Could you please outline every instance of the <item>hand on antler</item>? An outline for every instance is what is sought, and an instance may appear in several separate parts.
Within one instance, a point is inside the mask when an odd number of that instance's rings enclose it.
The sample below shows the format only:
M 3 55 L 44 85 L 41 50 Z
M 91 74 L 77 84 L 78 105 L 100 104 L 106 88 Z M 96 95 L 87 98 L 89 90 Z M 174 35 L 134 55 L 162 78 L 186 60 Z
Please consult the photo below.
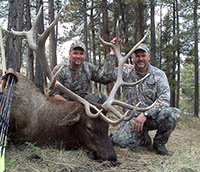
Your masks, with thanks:
M 144 77 L 136 82 L 132 83 L 128 83 L 123 81 L 123 70 L 126 60 L 127 62 L 128 57 L 130 57 L 139 45 L 144 41 L 148 34 L 148 31 L 145 35 L 128 53 L 124 56 L 122 56 L 120 51 L 121 45 L 121 41 L 119 37 L 118 23 L 117 21 L 116 30 L 116 37 L 109 42 L 104 41 L 99 34 L 99 38 L 102 43 L 111 47 L 112 49 L 112 53 L 114 52 L 118 60 L 118 65 L 117 78 L 115 83 L 107 100 L 103 105 L 103 108 L 115 114 L 119 119 L 119 121 L 122 120 L 130 120 L 137 110 L 142 112 L 147 110 L 153 107 L 154 103 L 150 106 L 145 108 L 140 108 L 138 107 L 140 103 L 139 103 L 135 106 L 120 101 L 115 99 L 115 95 L 120 86 L 126 85 L 129 86 L 133 86 L 137 84 L 145 79 L 150 75 L 148 74 Z M 112 105 L 116 105 L 127 108 L 128 110 L 123 114 L 122 114 Z M 133 112 L 132 115 L 128 116 L 130 110 L 134 111 Z M 114 124 L 117 121 L 113 121 Z
M 116 44 L 116 39 L 118 38 L 114 37 L 110 42 L 113 44 Z M 122 45 L 122 40 L 120 38 L 119 40 L 119 44 L 120 50 Z M 110 54 L 115 54 L 115 52 L 114 48 L 111 48 Z

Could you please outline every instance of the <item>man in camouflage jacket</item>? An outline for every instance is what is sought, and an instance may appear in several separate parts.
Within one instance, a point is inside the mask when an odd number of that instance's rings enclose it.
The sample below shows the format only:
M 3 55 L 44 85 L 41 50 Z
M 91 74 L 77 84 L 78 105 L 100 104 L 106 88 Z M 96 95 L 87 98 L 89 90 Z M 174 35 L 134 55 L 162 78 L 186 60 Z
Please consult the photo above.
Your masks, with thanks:
M 122 147 L 128 147 L 132 149 L 138 146 L 145 146 L 149 149 L 154 150 L 161 155 L 167 155 L 168 151 L 165 146 L 168 141 L 170 135 L 175 128 L 177 123 L 181 116 L 181 111 L 176 108 L 169 107 L 170 101 L 170 89 L 166 74 L 161 70 L 149 64 L 150 55 L 148 47 L 144 44 L 141 44 L 135 51 L 132 57 L 134 62 L 134 66 L 125 66 L 123 70 L 123 80 L 127 82 L 135 82 L 139 80 L 149 73 L 150 75 L 144 80 L 138 84 L 134 86 L 122 86 L 123 97 L 123 101 L 130 104 L 135 105 L 139 102 L 141 102 L 140 107 L 145 107 L 149 106 L 156 101 L 155 105 L 147 111 L 143 113 L 137 113 L 135 117 L 129 121 L 125 121 L 120 123 L 120 128 L 113 134 L 112 139 L 113 143 Z M 105 74 L 113 80 L 116 80 L 117 74 L 117 69 L 115 65 L 116 58 L 112 49 L 111 52 L 108 56 L 105 66 Z M 153 140 L 154 140 L 153 145 L 152 144 L 151 138 L 148 133 L 149 130 L 157 130 L 157 132 Z
M 102 103 L 106 100 L 106 96 L 103 94 L 90 94 L 88 93 L 90 81 L 93 81 L 98 82 L 103 84 L 107 84 L 111 82 L 112 81 L 104 76 L 103 75 L 103 71 L 100 71 L 98 67 L 92 64 L 85 61 L 86 59 L 86 48 L 83 42 L 79 41 L 80 40 L 75 40 L 71 45 L 69 52 L 70 61 L 69 64 L 64 64 L 62 69 L 58 75 L 57 80 L 70 90 L 82 97 L 93 101 L 98 103 Z M 66 95 L 61 93 L 58 89 L 53 88 L 48 92 L 49 96 L 53 96 L 57 99 L 60 99 L 65 101 L 65 99 L 70 100 L 71 100 L 69 96 Z M 57 70 L 62 66 L 58 65 L 54 68 L 53 73 L 55 74 Z

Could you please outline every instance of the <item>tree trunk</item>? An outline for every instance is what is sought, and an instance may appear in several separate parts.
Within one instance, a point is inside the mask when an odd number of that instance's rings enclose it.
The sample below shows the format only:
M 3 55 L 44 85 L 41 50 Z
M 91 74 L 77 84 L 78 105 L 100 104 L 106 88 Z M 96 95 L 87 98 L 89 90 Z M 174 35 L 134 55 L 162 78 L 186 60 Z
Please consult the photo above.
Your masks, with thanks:
M 17 31 L 22 31 L 24 28 L 23 13 L 24 15 L 24 1 L 18 1 L 17 8 L 17 24 L 16 22 L 17 27 Z M 17 37 L 16 40 L 16 49 L 17 55 L 16 53 L 17 57 L 17 71 L 20 72 L 21 65 L 22 61 L 22 37 Z
M 155 1 L 153 0 L 151 0 L 151 6 L 150 4 L 151 8 L 150 6 L 151 10 L 151 64 L 155 66 L 156 66 L 156 48 L 155 33 Z
M 34 81 L 34 55 L 32 50 L 29 46 L 28 48 L 28 59 L 27 63 L 28 63 L 27 75 L 31 81 Z M 31 23 L 31 18 L 30 5 L 30 1 L 28 0 L 26 2 L 26 16 L 25 14 L 27 30 L 30 30 L 32 26 Z
M 97 57 L 96 50 L 96 44 L 95 37 L 96 37 L 95 33 L 95 29 L 94 16 L 94 8 L 91 8 L 90 20 L 91 30 L 90 28 L 91 32 L 91 51 L 93 55 L 93 64 L 96 65 L 97 65 L 97 64 L 96 55 Z M 94 84 L 95 89 L 97 89 L 98 86 L 96 82 Z M 91 6 L 95 5 L 94 4 L 93 0 L 92 1 L 92 5 Z
M 107 4 L 107 0 L 103 0 L 102 3 L 103 20 L 103 38 L 105 41 L 109 41 L 109 34 L 108 19 L 108 13 L 107 9 L 108 11 Z M 105 59 L 107 55 L 110 51 L 108 46 L 105 46 L 105 52 L 104 50 L 105 55 L 104 53 Z M 112 84 L 108 84 L 107 87 L 107 93 L 109 94 L 111 90 L 113 85 Z
M 162 16 L 163 11 L 162 10 L 162 5 L 164 4 L 161 4 L 160 9 L 160 46 L 159 55 L 160 53 L 159 60 L 159 68 L 162 69 L 162 55 L 163 45 L 162 40 L 163 42 L 162 37 L 163 33 L 162 32 L 163 23 Z
M 49 37 L 49 51 L 50 63 L 50 67 L 52 71 L 53 69 L 57 64 L 57 60 L 56 47 L 57 44 L 56 43 L 57 40 L 55 36 L 56 36 L 55 33 L 55 28 L 54 28 L 51 33 Z M 55 18 L 54 13 L 55 9 L 54 11 L 54 0 L 50 0 L 48 1 L 49 5 L 49 13 L 48 17 L 49 23 L 50 25 L 51 23 L 54 19 Z
M 86 47 L 86 49 L 87 59 L 85 60 L 90 61 L 90 59 L 88 51 L 88 31 L 87 16 L 87 0 L 84 0 L 83 4 L 84 10 L 84 15 L 83 13 L 84 17 L 84 34 L 83 32 L 84 38 L 84 43 Z M 91 82 L 89 84 L 88 92 L 90 93 L 92 91 Z
M 0 47 L 1 52 L 0 50 L 1 54 L 1 63 L 2 67 L 1 65 L 2 68 L 0 70 L 0 76 L 1 78 L 3 74 L 4 75 L 6 71 L 6 66 L 5 51 L 5 46 L 3 40 L 2 32 L 2 28 L 0 26 L 0 45 L 1 49 Z
M 17 64 L 18 60 L 16 55 L 17 53 L 15 45 L 16 45 L 16 38 L 13 34 L 9 33 L 8 34 L 8 35 L 6 43 L 6 68 L 13 68 L 16 72 L 17 70 Z M 16 26 L 17 16 L 17 5 L 15 0 L 9 0 L 9 6 L 8 23 L 8 30 L 10 31 L 12 27 L 12 29 L 17 30 L 17 24 Z
M 36 66 L 35 79 L 35 83 L 38 88 L 39 88 L 42 93 L 44 93 L 44 84 L 43 84 L 44 82 L 43 73 L 41 65 L 39 63 L 38 58 L 39 58 L 41 57 L 36 57 Z M 39 23 L 39 25 L 37 29 L 37 33 L 39 33 L 40 34 L 44 32 L 44 27 L 43 14 L 43 10 L 42 8 L 42 13 L 38 23 Z M 40 1 L 36 4 L 38 4 L 37 11 L 38 12 L 40 7 L 43 3 L 42 4 L 42 0 L 38 0 Z
M 119 5 L 120 7 L 120 11 L 122 23 L 122 29 L 124 36 L 125 40 L 124 41 L 125 46 L 128 42 L 128 30 L 127 23 L 125 17 L 125 5 L 123 0 L 118 0 Z
M 199 83 L 198 85 L 199 81 L 199 68 L 198 51 L 198 30 L 199 32 L 198 25 L 198 16 L 197 12 L 198 6 L 198 0 L 194 0 L 194 38 L 195 42 L 194 49 L 194 63 L 195 67 L 194 68 L 195 78 L 195 82 L 194 99 L 194 112 L 195 116 L 199 117 L 198 112 L 199 114 Z
M 84 41 L 86 48 L 86 52 L 88 55 L 88 40 L 87 42 L 88 38 L 88 32 L 87 17 L 87 0 L 84 0 L 84 6 L 83 4 L 84 8 L 84 15 L 83 13 L 84 17 Z M 88 56 L 87 61 L 89 61 L 88 57 L 89 58 Z
M 126 10 L 125 8 L 126 6 L 123 0 L 118 0 L 119 8 L 119 12 L 121 15 L 122 27 L 122 31 L 120 31 L 124 34 L 120 37 L 123 38 L 123 43 L 124 45 L 128 45 L 129 39 L 128 41 L 129 37 L 129 34 L 127 25 L 128 25 L 126 18 L 125 19 L 126 14 L 125 10 Z M 127 63 L 131 62 L 129 63 L 133 64 L 133 61 L 131 55 L 130 57 L 127 61 Z M 128 50 L 122 50 L 120 51 L 124 51 L 124 53 L 128 52 Z M 120 96 L 119 94 L 118 96 Z
M 180 44 L 179 31 L 180 27 L 179 29 L 179 15 L 178 11 L 179 13 L 178 2 L 179 1 L 175 0 L 176 4 L 176 13 L 177 29 L 177 33 L 178 37 L 177 42 L 177 81 L 176 96 L 176 107 L 179 108 L 180 91 L 180 72 L 181 74 L 180 67 Z
M 171 100 L 170 98 L 171 103 L 170 101 L 171 107 L 172 105 L 174 108 L 175 105 L 176 100 L 175 102 L 176 95 L 175 93 L 176 87 L 176 73 L 175 75 L 176 71 L 176 50 L 174 46 L 173 51 L 172 67 L 172 75 L 171 90 Z M 176 46 L 175 38 L 176 36 L 176 14 L 175 9 L 176 11 L 175 2 L 174 0 L 173 5 L 173 45 Z
M 102 3 L 103 20 L 103 38 L 105 41 L 109 41 L 109 34 L 108 19 L 108 13 L 107 0 L 103 0 Z M 106 57 L 109 52 L 110 51 L 108 46 L 105 46 L 105 59 Z
M 136 44 L 144 35 L 144 13 L 146 6 L 143 1 L 138 0 L 136 3 L 138 4 L 136 4 L 136 8 L 135 11 L 136 9 L 135 23 L 135 27 L 134 40 L 134 44 Z

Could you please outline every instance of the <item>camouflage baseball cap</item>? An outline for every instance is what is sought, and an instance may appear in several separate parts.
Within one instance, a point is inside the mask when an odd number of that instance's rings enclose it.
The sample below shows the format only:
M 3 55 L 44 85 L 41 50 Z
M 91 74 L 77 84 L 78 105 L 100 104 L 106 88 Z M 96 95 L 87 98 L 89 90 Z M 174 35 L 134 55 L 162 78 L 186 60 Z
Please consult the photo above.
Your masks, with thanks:
M 84 49 L 82 50 L 86 51 L 86 47 L 84 43 L 79 40 L 76 40 L 71 44 L 70 51 L 74 49 L 75 48 L 79 48 L 77 47 Z
M 150 52 L 149 49 L 146 44 L 142 43 L 141 45 L 140 43 L 140 46 L 136 48 L 134 52 L 136 52 L 138 50 L 142 50 L 146 52 Z

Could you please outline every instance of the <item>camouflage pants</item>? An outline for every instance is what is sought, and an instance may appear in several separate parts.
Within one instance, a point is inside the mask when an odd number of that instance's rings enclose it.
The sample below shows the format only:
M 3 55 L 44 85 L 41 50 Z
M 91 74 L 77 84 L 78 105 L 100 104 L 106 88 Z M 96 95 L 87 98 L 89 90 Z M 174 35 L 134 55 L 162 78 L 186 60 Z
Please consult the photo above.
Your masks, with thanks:
M 135 119 L 131 119 L 130 121 L 125 121 L 121 122 L 119 129 L 112 135 L 112 141 L 114 145 L 117 145 L 123 147 L 130 147 L 128 148 L 133 149 L 138 146 L 142 146 L 145 142 L 145 134 L 148 134 L 148 131 L 153 130 L 157 130 L 156 134 L 154 138 L 154 143 L 157 144 L 166 144 L 168 140 L 170 135 L 173 131 L 175 128 L 177 123 L 181 117 L 181 112 L 179 109 L 170 107 L 164 109 L 160 111 L 154 119 L 150 117 L 148 117 L 144 124 L 144 128 L 143 131 L 139 132 L 135 131 L 132 127 Z

